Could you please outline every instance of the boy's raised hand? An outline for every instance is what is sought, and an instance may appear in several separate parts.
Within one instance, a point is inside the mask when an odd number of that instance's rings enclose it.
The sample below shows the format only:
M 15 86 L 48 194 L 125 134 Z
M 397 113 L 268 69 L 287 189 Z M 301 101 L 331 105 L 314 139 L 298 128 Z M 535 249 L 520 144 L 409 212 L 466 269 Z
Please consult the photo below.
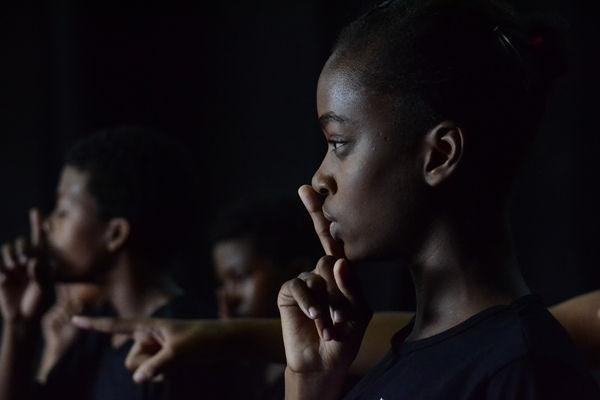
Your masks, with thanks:
M 317 233 L 327 255 L 321 258 L 313 271 L 304 273 L 284 284 L 279 293 L 278 300 L 287 362 L 286 379 L 286 392 L 289 398 L 317 398 L 336 397 L 343 382 L 343 378 L 357 353 L 370 318 L 371 314 L 362 297 L 358 283 L 348 262 L 344 257 L 342 245 L 332 238 L 329 232 L 329 224 L 322 212 L 322 201 L 319 194 L 306 184 L 299 189 L 299 194 L 311 217 Z M 322 386 L 316 393 L 307 392 L 307 387 L 326 384 L 329 392 L 325 393 Z
M 38 209 L 32 209 L 29 216 L 31 228 L 30 239 L 19 238 L 13 243 L 7 243 L 1 246 L 2 259 L 0 263 L 0 309 L 3 319 L 8 323 L 21 323 L 38 322 L 49 303 L 52 288 L 48 264 L 46 260 L 46 241 L 45 234 L 42 228 L 42 217 Z

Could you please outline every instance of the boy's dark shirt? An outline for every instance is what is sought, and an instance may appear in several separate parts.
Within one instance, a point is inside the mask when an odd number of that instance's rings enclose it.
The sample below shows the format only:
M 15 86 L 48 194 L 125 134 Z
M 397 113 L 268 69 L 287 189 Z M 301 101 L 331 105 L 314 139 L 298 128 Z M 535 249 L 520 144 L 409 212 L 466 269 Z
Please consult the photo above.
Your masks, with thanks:
M 40 387 L 37 398 L 44 399 L 77 400 L 152 400 L 197 398 L 197 388 L 207 382 L 210 389 L 210 381 L 205 371 L 196 370 L 193 377 L 186 374 L 175 374 L 163 382 L 138 385 L 133 382 L 132 373 L 125 368 L 124 362 L 132 344 L 131 340 L 117 348 L 113 348 L 110 335 L 89 331 L 82 331 L 50 373 L 46 384 Z M 214 314 L 204 309 L 197 300 L 184 296 L 178 296 L 152 314 L 153 318 L 174 318 L 179 319 L 212 318 Z M 109 306 L 86 314 L 95 316 L 117 316 Z M 195 393 L 188 393 L 193 389 Z
M 537 296 L 527 295 L 507 306 L 495 306 L 442 333 L 426 339 L 409 342 L 404 341 L 412 329 L 412 323 L 397 333 L 392 340 L 392 348 L 383 360 L 346 396 L 345 400 L 442 399 L 462 400 L 471 399 L 521 399 L 525 400 L 570 399 L 600 399 L 600 392 L 566 332 L 545 308 Z

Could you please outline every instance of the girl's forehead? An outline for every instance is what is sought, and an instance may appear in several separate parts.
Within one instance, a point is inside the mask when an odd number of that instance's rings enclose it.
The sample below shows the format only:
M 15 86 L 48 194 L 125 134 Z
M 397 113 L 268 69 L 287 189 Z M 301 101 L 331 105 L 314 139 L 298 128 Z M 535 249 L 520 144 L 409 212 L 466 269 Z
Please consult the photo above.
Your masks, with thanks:
M 343 68 L 326 66 L 323 70 L 320 76 L 317 88 L 317 108 L 320 115 L 325 113 L 332 112 L 337 114 L 344 113 L 344 109 L 348 111 L 355 106 L 366 101 L 367 92 L 362 87 L 358 81 L 356 72 Z
M 361 84 L 360 71 L 353 63 L 335 60 L 333 61 L 328 61 L 322 69 L 319 79 L 319 84 L 330 89 L 334 88 L 348 92 L 355 92 L 359 93 L 363 91 L 363 85 Z
M 358 80 L 356 70 L 345 68 L 329 68 L 324 68 L 320 77 L 317 92 L 317 108 L 319 121 L 324 129 L 324 121 L 334 120 L 339 122 L 343 121 L 346 126 L 358 127 L 367 124 L 381 125 L 386 123 L 393 111 L 393 103 L 388 96 L 377 93 L 364 87 Z M 332 114 L 336 118 L 329 118 Z

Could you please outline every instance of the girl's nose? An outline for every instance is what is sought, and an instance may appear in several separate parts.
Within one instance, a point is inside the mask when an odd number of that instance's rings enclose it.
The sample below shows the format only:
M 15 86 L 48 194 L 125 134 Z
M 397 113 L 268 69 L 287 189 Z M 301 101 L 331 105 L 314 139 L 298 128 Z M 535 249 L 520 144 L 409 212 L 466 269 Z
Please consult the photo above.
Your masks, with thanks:
M 324 196 L 335 194 L 337 188 L 335 180 L 331 174 L 326 171 L 325 164 L 325 159 L 319 168 L 312 177 L 311 184 L 314 190 Z

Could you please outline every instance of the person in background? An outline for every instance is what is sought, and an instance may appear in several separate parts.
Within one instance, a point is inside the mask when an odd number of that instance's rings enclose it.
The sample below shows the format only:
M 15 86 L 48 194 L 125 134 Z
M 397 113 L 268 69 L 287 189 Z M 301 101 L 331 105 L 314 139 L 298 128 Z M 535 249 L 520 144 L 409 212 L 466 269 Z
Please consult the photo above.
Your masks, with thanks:
M 318 259 L 320 245 L 312 233 L 312 226 L 299 203 L 285 198 L 247 200 L 224 211 L 217 220 L 213 232 L 212 258 L 219 287 L 217 291 L 219 317 L 223 319 L 238 318 L 278 318 L 276 302 L 279 289 L 284 282 L 306 270 Z M 234 376 L 240 391 L 239 396 L 249 399 L 281 399 L 283 395 L 283 378 L 284 364 L 241 360 L 236 363 L 231 361 L 229 373 Z M 230 393 L 230 397 L 235 399 L 236 394 Z
M 37 210 L 31 212 L 31 240 L 18 239 L 2 246 L 0 308 L 4 321 L 0 358 L 0 400 L 52 399 L 134 399 L 185 398 L 185 373 L 179 373 L 163 382 L 149 382 L 141 386 L 134 383 L 131 375 L 123 366 L 132 343 L 121 336 L 102 336 L 89 332 L 79 333 L 48 373 L 43 366 L 43 383 L 34 385 L 40 367 L 34 344 L 40 341 L 42 322 L 55 283 L 83 283 L 97 285 L 108 300 L 104 307 L 86 310 L 89 315 L 117 316 L 129 318 L 153 317 L 176 318 L 211 318 L 214 314 L 181 290 L 172 277 L 172 268 L 181 252 L 190 248 L 191 234 L 195 226 L 195 182 L 189 159 L 177 143 L 160 134 L 138 127 L 123 127 L 101 131 L 81 140 L 68 152 L 57 188 L 56 206 L 45 221 Z M 211 381 L 206 377 L 206 388 L 210 389 Z M 194 377 L 194 385 L 201 381 Z
M 282 283 L 308 269 L 318 257 L 320 248 L 319 243 L 312 233 L 312 225 L 305 215 L 301 206 L 297 201 L 284 198 L 244 201 L 224 211 L 215 223 L 212 240 L 212 258 L 219 287 L 217 291 L 219 318 L 278 318 L 276 303 L 277 294 Z

